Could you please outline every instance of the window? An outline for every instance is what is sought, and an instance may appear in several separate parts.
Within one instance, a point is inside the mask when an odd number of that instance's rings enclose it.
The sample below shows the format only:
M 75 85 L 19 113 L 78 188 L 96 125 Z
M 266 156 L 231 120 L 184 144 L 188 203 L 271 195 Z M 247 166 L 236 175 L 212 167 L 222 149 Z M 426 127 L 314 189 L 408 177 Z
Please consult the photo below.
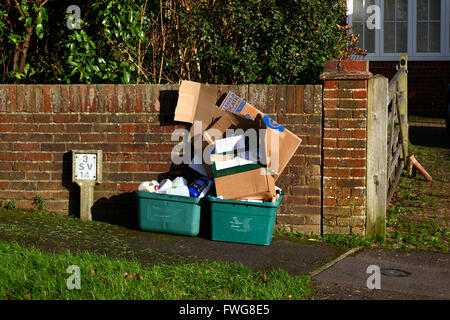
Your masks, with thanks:
M 356 34 L 360 34 L 359 40 L 357 44 L 361 49 L 366 49 L 368 53 L 375 53 L 375 30 L 368 29 L 366 22 L 369 17 L 366 9 L 371 5 L 375 5 L 375 0 L 360 0 L 353 2 L 353 15 L 352 32 Z
M 417 52 L 433 52 L 438 53 L 442 50 L 440 49 L 441 39 L 441 0 L 417 0 L 417 30 L 416 34 Z
M 450 0 L 348 0 L 348 23 L 352 25 L 352 32 L 360 34 L 358 46 L 367 50 L 367 58 L 371 60 L 397 60 L 400 54 L 407 54 L 410 60 L 450 60 Z M 374 11 L 370 9 L 368 14 L 368 7 L 374 5 L 378 7 L 380 13 L 378 27 L 374 29 L 368 22 Z
M 385 0 L 384 5 L 384 53 L 404 53 L 408 51 L 408 0 Z

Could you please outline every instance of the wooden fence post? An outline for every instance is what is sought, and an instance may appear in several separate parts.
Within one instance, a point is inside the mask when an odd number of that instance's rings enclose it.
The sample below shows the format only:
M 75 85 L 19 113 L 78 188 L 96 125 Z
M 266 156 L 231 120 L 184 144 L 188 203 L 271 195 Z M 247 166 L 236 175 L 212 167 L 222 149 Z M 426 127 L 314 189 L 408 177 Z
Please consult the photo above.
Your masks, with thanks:
M 402 131 L 402 142 L 405 162 L 404 163 L 406 167 L 408 155 L 408 142 L 409 138 L 408 125 L 408 94 L 407 83 L 408 77 L 407 72 L 408 71 L 404 70 L 399 80 L 399 91 L 401 92 L 402 98 L 401 102 L 399 105 L 399 116 L 401 120 L 400 124 Z
M 366 236 L 374 239 L 381 240 L 385 240 L 386 220 L 387 177 L 387 129 L 388 107 L 388 79 L 380 75 L 376 75 L 368 80 L 368 104 L 367 127 L 367 154 L 366 199 Z

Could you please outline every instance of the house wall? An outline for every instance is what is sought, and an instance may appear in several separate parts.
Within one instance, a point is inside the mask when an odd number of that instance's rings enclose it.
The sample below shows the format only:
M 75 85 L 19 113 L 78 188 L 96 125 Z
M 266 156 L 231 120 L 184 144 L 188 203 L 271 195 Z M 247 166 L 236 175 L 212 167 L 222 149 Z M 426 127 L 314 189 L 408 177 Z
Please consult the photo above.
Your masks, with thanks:
M 435 117 L 444 118 L 445 100 L 448 84 L 450 84 L 450 61 L 408 61 L 408 106 L 409 114 L 430 117 Z M 391 79 L 396 72 L 396 65 L 398 65 L 398 61 L 370 61 L 370 70 L 374 75 L 379 74 Z

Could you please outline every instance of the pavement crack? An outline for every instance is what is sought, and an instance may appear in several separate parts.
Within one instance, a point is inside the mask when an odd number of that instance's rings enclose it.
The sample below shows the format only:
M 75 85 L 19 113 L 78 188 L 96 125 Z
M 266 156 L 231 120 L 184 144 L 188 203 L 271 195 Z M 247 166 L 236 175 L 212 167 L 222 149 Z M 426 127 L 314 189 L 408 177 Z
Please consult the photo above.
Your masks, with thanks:
M 324 271 L 328 269 L 340 261 L 344 259 L 348 256 L 357 252 L 363 248 L 361 247 L 355 247 L 357 248 L 353 248 L 334 259 L 321 267 L 311 272 L 309 275 L 312 278 L 316 276 Z

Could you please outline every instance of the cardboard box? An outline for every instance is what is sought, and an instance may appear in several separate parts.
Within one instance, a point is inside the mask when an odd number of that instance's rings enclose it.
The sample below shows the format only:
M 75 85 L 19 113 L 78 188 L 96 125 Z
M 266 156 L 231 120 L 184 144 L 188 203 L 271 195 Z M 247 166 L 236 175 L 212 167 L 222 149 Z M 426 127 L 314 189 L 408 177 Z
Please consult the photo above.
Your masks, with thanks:
M 182 122 L 194 123 L 194 119 L 202 122 L 204 131 L 209 126 L 214 118 L 218 118 L 226 113 L 215 107 L 218 91 L 217 87 L 190 81 L 185 81 L 183 80 L 179 88 L 179 95 L 175 111 L 174 120 Z
M 214 132 L 214 131 L 219 132 L 223 135 L 226 131 L 226 130 L 230 128 L 237 127 L 239 124 L 239 119 L 235 116 L 233 114 L 229 113 L 230 114 L 225 114 L 223 115 L 209 126 L 208 126 L 207 130 L 203 133 L 204 140 L 209 144 L 213 144 L 216 139 Z
M 268 162 L 268 166 L 271 171 L 275 173 L 275 181 L 276 181 L 285 168 L 289 161 L 295 153 L 302 140 L 302 139 L 297 136 L 244 100 L 232 92 L 229 92 L 219 107 L 220 111 L 226 111 L 239 114 L 249 119 L 254 119 L 260 116 L 269 130 L 267 130 L 266 143 L 266 153 L 269 160 Z
M 182 81 L 179 90 L 179 96 L 175 112 L 175 116 L 174 120 L 184 122 L 192 123 L 196 120 L 201 121 L 202 125 L 202 129 L 207 131 L 212 128 L 216 128 L 222 132 L 229 128 L 234 126 L 244 129 L 249 126 L 256 125 L 252 120 L 256 120 L 262 122 L 268 129 L 265 138 L 265 152 L 260 152 L 266 155 L 267 159 L 264 161 L 274 175 L 275 182 L 287 165 L 289 161 L 295 153 L 302 140 L 284 127 L 232 92 L 229 92 L 219 107 L 215 106 L 218 92 L 217 87 L 190 81 Z M 202 147 L 209 143 L 214 142 L 214 138 L 206 136 L 206 142 L 202 139 Z M 193 131 L 191 127 L 191 137 L 193 137 Z M 210 172 L 209 168 L 205 171 Z M 244 118 L 248 119 L 246 123 Z
M 207 176 L 212 176 L 212 172 L 210 166 L 205 163 L 202 158 L 204 149 L 209 143 L 203 140 L 203 133 L 216 120 L 221 118 L 228 119 L 225 115 L 229 113 L 220 110 L 215 104 L 217 100 L 217 96 L 218 92 L 217 87 L 190 81 L 183 80 L 179 88 L 179 94 L 174 116 L 174 120 L 194 124 L 191 128 L 189 137 L 194 146 L 193 158 L 189 166 L 201 174 Z M 195 126 L 194 121 L 201 121 L 201 129 L 195 136 Z M 193 141 L 201 140 L 199 144 Z
M 217 197 L 222 197 L 230 200 L 251 198 L 253 199 L 270 200 L 276 196 L 275 185 L 273 177 L 270 174 L 265 168 L 252 170 L 220 177 L 214 179 Z
M 212 173 L 215 178 L 256 169 L 263 167 L 258 161 L 258 149 L 253 149 L 247 150 L 246 147 L 244 134 L 216 140 L 215 145 L 214 153 L 210 155 L 212 166 Z

